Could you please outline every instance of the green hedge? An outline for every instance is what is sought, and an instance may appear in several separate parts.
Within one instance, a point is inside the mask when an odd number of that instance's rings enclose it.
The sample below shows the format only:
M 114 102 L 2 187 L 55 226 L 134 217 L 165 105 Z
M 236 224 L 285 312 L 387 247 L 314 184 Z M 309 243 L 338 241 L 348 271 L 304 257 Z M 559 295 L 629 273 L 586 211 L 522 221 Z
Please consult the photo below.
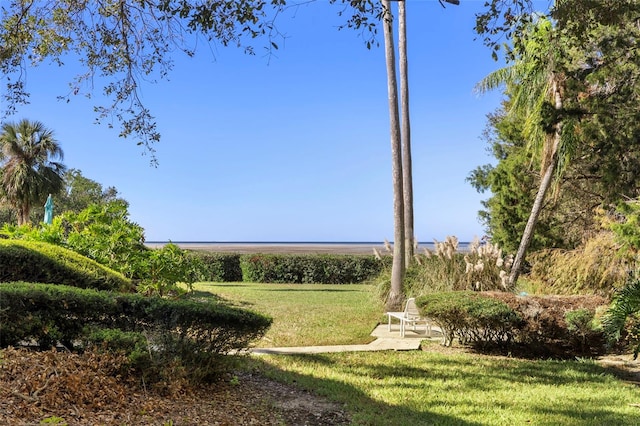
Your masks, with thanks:
M 196 257 L 201 261 L 202 269 L 201 274 L 198 278 L 199 281 L 226 282 L 240 282 L 243 280 L 242 271 L 240 264 L 240 259 L 241 255 L 237 253 L 220 253 L 196 251 L 191 251 L 189 255 Z
M 230 350 L 244 348 L 253 340 L 261 336 L 270 327 L 271 319 L 253 312 L 211 302 L 188 299 L 169 300 L 157 297 L 147 297 L 137 294 L 121 294 L 57 285 L 18 283 L 0 285 L 0 346 L 15 345 L 22 341 L 34 341 L 43 349 L 61 342 L 71 349 L 81 342 L 85 327 L 89 326 L 126 331 L 143 331 L 157 337 L 169 335 L 182 340 L 192 341 L 197 350 L 224 354 Z
M 599 308 L 607 306 L 605 299 L 595 296 L 556 296 L 542 297 L 520 296 L 503 292 L 476 292 L 460 291 L 428 294 L 418 297 L 416 302 L 422 314 L 431 320 L 443 330 L 444 343 L 449 345 L 455 340 L 483 351 L 498 351 L 530 357 L 548 357 L 561 358 L 598 355 L 605 351 L 605 341 L 602 329 L 598 325 L 596 314 Z
M 434 293 L 417 298 L 416 303 L 424 316 L 433 320 L 442 330 L 445 344 L 449 345 L 456 339 L 463 344 L 471 344 L 475 346 L 507 346 L 514 341 L 518 329 L 522 324 L 522 318 L 504 302 L 487 297 L 477 292 L 465 291 L 455 292 Z
M 303 283 L 336 284 L 361 283 L 374 277 L 380 273 L 384 264 L 373 256 L 353 255 L 297 255 L 275 254 L 251 254 L 241 256 L 240 259 L 243 281 L 263 283 Z
M 131 292 L 135 290 L 134 285 L 121 274 L 70 250 L 50 244 L 39 242 L 16 240 L 0 240 L 0 282 L 20 281 L 37 282 L 68 285 L 83 288 L 91 288 L 103 290 Z

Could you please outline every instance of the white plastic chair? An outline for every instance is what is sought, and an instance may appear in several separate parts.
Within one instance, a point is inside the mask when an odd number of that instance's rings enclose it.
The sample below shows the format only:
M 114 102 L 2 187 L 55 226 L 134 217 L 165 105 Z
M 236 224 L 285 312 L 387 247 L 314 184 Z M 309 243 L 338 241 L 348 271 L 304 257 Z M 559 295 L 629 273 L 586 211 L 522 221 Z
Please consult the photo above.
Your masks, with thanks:
M 428 336 L 431 337 L 431 325 L 428 319 L 421 317 L 420 313 L 415 302 L 415 298 L 410 298 L 406 301 L 404 311 L 400 312 L 386 312 L 388 319 L 388 330 L 391 331 L 392 317 L 400 321 L 400 333 L 401 337 L 405 337 L 405 330 L 407 325 L 411 325 L 413 327 L 413 331 L 416 331 L 416 325 L 421 323 L 426 325 L 426 331 Z

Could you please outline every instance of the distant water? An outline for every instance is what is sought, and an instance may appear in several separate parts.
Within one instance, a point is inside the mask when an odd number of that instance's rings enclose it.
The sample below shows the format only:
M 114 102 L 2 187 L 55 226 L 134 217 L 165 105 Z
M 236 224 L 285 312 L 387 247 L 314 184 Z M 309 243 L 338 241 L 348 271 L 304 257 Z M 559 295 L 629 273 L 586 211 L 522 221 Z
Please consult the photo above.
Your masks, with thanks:
M 184 249 L 195 249 L 215 251 L 252 251 L 256 252 L 265 251 L 281 251 L 285 252 L 290 250 L 293 252 L 306 251 L 329 252 L 365 252 L 372 253 L 373 248 L 384 251 L 385 243 L 380 241 L 354 241 L 350 242 L 330 241 L 227 241 L 223 242 L 213 241 L 171 241 L 171 243 L 175 244 Z M 427 243 L 419 243 L 418 247 L 418 251 L 423 251 L 424 249 L 435 250 L 435 243 L 431 242 Z M 147 241 L 146 245 L 153 248 L 161 247 L 170 242 L 168 241 Z M 459 242 L 458 250 L 462 252 L 468 251 L 471 242 Z

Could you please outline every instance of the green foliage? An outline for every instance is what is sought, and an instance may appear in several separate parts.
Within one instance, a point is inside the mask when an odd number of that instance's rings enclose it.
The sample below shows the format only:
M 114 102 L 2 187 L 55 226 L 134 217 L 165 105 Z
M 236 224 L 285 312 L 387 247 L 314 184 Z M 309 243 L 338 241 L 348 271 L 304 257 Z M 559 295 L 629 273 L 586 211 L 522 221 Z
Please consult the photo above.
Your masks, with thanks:
M 589 340 L 599 337 L 602 333 L 602 326 L 595 316 L 595 311 L 589 309 L 583 308 L 578 310 L 568 311 L 565 314 L 565 321 L 567 325 L 567 330 L 575 336 L 579 341 L 584 351 Z
M 236 253 L 217 253 L 198 251 L 193 251 L 188 254 L 198 259 L 201 264 L 201 274 L 197 276 L 196 281 L 223 282 L 240 282 L 243 280 L 242 271 L 240 264 L 240 259 L 241 255 Z
M 631 264 L 629 258 L 619 254 L 619 245 L 615 243 L 610 233 L 601 232 L 588 240 L 578 248 L 569 251 L 556 249 L 545 250 L 533 253 L 528 257 L 532 267 L 528 278 L 535 282 L 539 292 L 550 294 L 595 294 L 610 297 L 615 291 L 623 286 L 627 278 L 627 271 Z
M 637 270 L 633 275 L 630 276 L 626 284 L 615 296 L 609 308 L 603 318 L 602 323 L 606 334 L 611 342 L 619 342 L 623 341 L 632 348 L 635 360 L 640 352 L 640 277 Z
M 621 203 L 616 210 L 616 215 L 619 220 L 610 220 L 605 222 L 613 232 L 616 240 L 622 247 L 624 251 L 632 255 L 637 256 L 640 251 L 640 200 L 635 200 Z
M 271 324 L 271 318 L 245 310 L 213 302 L 189 299 L 169 300 L 157 297 L 147 297 L 137 294 L 118 294 L 58 285 L 19 283 L 0 284 L 0 346 L 16 345 L 22 341 L 36 341 L 42 350 L 60 342 L 70 349 L 86 347 L 97 342 L 114 343 L 118 349 L 125 351 L 138 366 L 151 361 L 151 368 L 161 370 L 163 365 L 169 365 L 177 360 L 190 371 L 191 377 L 197 380 L 208 380 L 219 371 L 221 364 L 220 355 L 247 347 L 252 341 L 262 336 Z M 144 355 L 146 349 L 150 358 Z
M 0 239 L 0 280 L 4 282 L 9 281 L 26 281 L 68 285 L 83 288 L 90 288 L 114 291 L 133 291 L 132 282 L 120 274 L 94 261 L 65 248 L 45 243 L 30 241 L 8 240 Z
M 342 284 L 363 282 L 378 274 L 381 269 L 381 263 L 373 256 L 351 255 L 284 255 L 250 254 L 241 256 L 240 263 L 244 281 L 266 283 L 323 283 Z
M 126 203 L 117 200 L 101 205 L 93 204 L 79 213 L 68 212 L 62 215 L 63 224 L 68 228 L 65 245 L 75 251 L 121 272 L 131 278 L 140 278 L 135 275 L 146 250 L 144 243 L 144 232 L 143 228 L 129 220 L 129 215 Z
M 506 101 L 501 111 L 489 118 L 488 140 L 498 161 L 498 165 L 478 167 L 468 179 L 480 191 L 490 190 L 492 195 L 484 204 L 486 208 L 481 214 L 492 240 L 510 250 L 524 228 L 523 215 L 531 204 L 529 187 L 538 180 L 527 157 L 530 153 L 520 148 L 526 138 L 526 121 L 540 124 L 548 133 L 555 123 L 563 122 L 563 142 L 559 147 L 559 166 L 565 171 L 553 198 L 547 201 L 534 237 L 533 249 L 548 247 L 572 249 L 600 230 L 595 208 L 637 198 L 640 179 L 640 112 L 637 107 L 640 90 L 640 55 L 632 47 L 640 35 L 637 19 L 640 7 L 636 1 L 618 1 L 591 0 L 555 2 L 549 18 L 554 23 L 553 38 L 544 49 L 533 49 L 533 65 L 539 63 L 561 77 L 563 105 L 561 110 L 555 110 L 546 100 L 540 104 L 540 119 L 530 120 L 528 115 L 513 107 L 532 92 L 531 81 L 528 77 L 509 82 L 505 89 Z M 505 31 L 512 39 L 509 58 L 515 68 L 527 55 L 527 46 L 533 43 L 540 46 L 540 32 L 529 33 L 531 22 L 550 21 L 537 14 L 516 14 L 528 1 L 500 2 L 492 0 L 488 11 L 479 15 L 477 32 L 497 38 L 498 34 L 490 31 Z M 635 232 L 631 226 L 619 232 Z M 497 24 L 504 17 L 504 26 Z
M 419 297 L 416 301 L 422 315 L 430 319 L 442 329 L 445 345 L 451 345 L 455 338 L 462 344 L 470 344 L 477 347 L 490 346 L 498 346 L 507 347 L 515 338 L 516 333 L 522 322 L 522 318 L 505 303 L 475 292 L 464 291 L 460 292 L 433 293 Z
M 605 350 L 603 331 L 595 318 L 596 311 L 605 306 L 605 299 L 591 296 L 573 297 L 523 297 L 504 292 L 479 293 L 475 292 L 446 292 L 429 294 L 419 297 L 416 301 L 423 315 L 429 318 L 442 329 L 445 343 L 450 344 L 456 339 L 462 344 L 470 345 L 479 350 L 498 350 L 503 353 L 509 353 L 530 357 L 553 357 L 564 358 L 578 356 L 591 356 L 599 354 Z
M 77 169 L 70 169 L 65 172 L 64 177 L 64 181 L 65 189 L 53 200 L 55 201 L 54 212 L 63 213 L 69 211 L 75 213 L 79 213 L 83 210 L 94 204 L 101 205 L 114 201 L 118 201 L 124 204 L 129 204 L 123 199 L 118 196 L 118 190 L 114 187 L 108 187 L 105 189 L 101 184 L 82 175 L 81 171 Z
M 0 234 L 10 238 L 34 241 L 44 241 L 66 247 L 103 265 L 122 273 L 128 278 L 140 283 L 139 289 L 148 294 L 179 294 L 181 290 L 177 283 L 186 283 L 188 287 L 203 276 L 203 264 L 199 258 L 190 255 L 173 244 L 169 244 L 158 250 L 149 250 L 144 244 L 144 230 L 138 225 L 130 221 L 126 202 L 117 199 L 101 204 L 94 204 L 78 213 L 68 212 L 55 217 L 51 225 L 44 224 L 39 227 L 6 225 L 0 230 Z
M 192 290 L 191 284 L 201 276 L 202 264 L 201 259 L 190 255 L 174 244 L 168 244 L 161 248 L 148 251 L 142 262 L 138 265 L 138 269 L 136 275 L 143 278 L 139 288 L 143 293 L 163 296 L 169 293 L 180 294 L 183 290 L 177 285 L 181 282 L 185 283 L 190 291 Z

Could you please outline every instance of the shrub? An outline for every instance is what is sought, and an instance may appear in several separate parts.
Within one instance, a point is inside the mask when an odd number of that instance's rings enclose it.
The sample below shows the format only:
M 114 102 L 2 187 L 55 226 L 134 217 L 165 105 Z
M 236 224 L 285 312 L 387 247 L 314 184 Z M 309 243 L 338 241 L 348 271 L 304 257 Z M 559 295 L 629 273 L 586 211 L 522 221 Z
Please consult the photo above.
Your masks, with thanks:
M 136 267 L 137 276 L 141 277 L 138 290 L 143 293 L 149 295 L 155 294 L 160 296 L 181 294 L 186 291 L 179 287 L 177 283 L 183 283 L 187 285 L 189 291 L 192 291 L 192 283 L 198 280 L 202 275 L 203 266 L 200 259 L 191 255 L 174 244 L 168 244 L 160 249 L 156 249 L 147 251 Z
M 252 254 L 239 257 L 244 281 L 267 283 L 303 283 L 336 284 L 359 283 L 370 279 L 380 273 L 382 264 L 373 256 L 353 255 L 286 255 Z
M 605 299 L 595 296 L 581 296 L 525 297 L 503 292 L 449 292 L 430 294 L 419 297 L 417 303 L 423 315 L 429 318 L 442 329 L 446 344 L 450 344 L 456 339 L 462 344 L 469 345 L 479 350 L 498 350 L 504 353 L 515 353 L 521 356 L 534 357 L 550 357 L 565 358 L 580 355 L 595 355 L 604 352 L 605 348 L 602 330 L 596 320 L 596 314 L 606 303 Z
M 180 282 L 191 284 L 201 275 L 201 262 L 195 257 L 188 256 L 186 252 L 171 243 L 158 250 L 150 250 L 144 244 L 144 229 L 130 221 L 126 202 L 119 199 L 102 204 L 93 204 L 78 213 L 67 212 L 56 217 L 51 225 L 44 224 L 36 229 L 28 225 L 19 227 L 6 225 L 0 230 L 0 235 L 30 241 L 46 241 L 68 248 L 101 264 L 120 272 L 128 278 L 141 283 L 139 287 L 143 292 L 164 295 L 170 293 L 179 293 L 180 289 L 176 284 Z
M 517 296 L 511 293 L 497 292 L 490 292 L 490 296 L 502 301 L 519 314 L 523 321 L 522 327 L 518 331 L 516 343 L 513 350 L 527 356 L 564 358 L 578 356 L 592 356 L 600 354 L 606 350 L 604 334 L 602 329 L 598 324 L 598 315 L 607 305 L 607 299 L 599 296 L 591 295 Z M 590 324 L 585 323 L 586 316 L 592 318 Z M 583 329 L 574 328 L 582 323 Z M 583 337 L 582 332 L 586 333 Z
M 134 287 L 131 282 L 122 275 L 94 261 L 67 249 L 50 244 L 32 241 L 6 240 L 0 240 L 0 281 L 26 281 L 68 285 L 83 288 L 92 288 L 101 290 L 124 291 L 133 291 Z
M 14 346 L 24 341 L 34 341 L 42 350 L 59 343 L 70 349 L 78 349 L 93 345 L 97 342 L 114 343 L 117 347 L 145 362 L 150 360 L 142 356 L 146 348 L 155 370 L 179 360 L 180 364 L 189 369 L 192 377 L 208 380 L 220 371 L 222 363 L 220 356 L 246 347 L 254 340 L 263 335 L 270 325 L 272 319 L 252 312 L 209 301 L 187 299 L 171 300 L 134 294 L 118 294 L 58 285 L 19 283 L 10 283 L 0 286 L 0 343 L 1 347 Z M 146 346 L 141 338 L 134 333 L 142 333 L 146 341 Z
M 521 317 L 505 303 L 480 293 L 465 291 L 459 292 L 434 293 L 419 297 L 416 301 L 423 316 L 429 318 L 442 329 L 445 345 L 451 345 L 455 338 L 462 344 L 468 344 L 478 347 L 492 346 L 506 347 L 513 341 L 517 331 L 522 322 Z
M 230 282 L 240 282 L 243 280 L 242 271 L 240 264 L 240 259 L 241 255 L 236 253 L 217 253 L 198 251 L 192 251 L 189 255 L 199 259 L 202 265 L 201 274 L 197 276 L 197 281 Z

